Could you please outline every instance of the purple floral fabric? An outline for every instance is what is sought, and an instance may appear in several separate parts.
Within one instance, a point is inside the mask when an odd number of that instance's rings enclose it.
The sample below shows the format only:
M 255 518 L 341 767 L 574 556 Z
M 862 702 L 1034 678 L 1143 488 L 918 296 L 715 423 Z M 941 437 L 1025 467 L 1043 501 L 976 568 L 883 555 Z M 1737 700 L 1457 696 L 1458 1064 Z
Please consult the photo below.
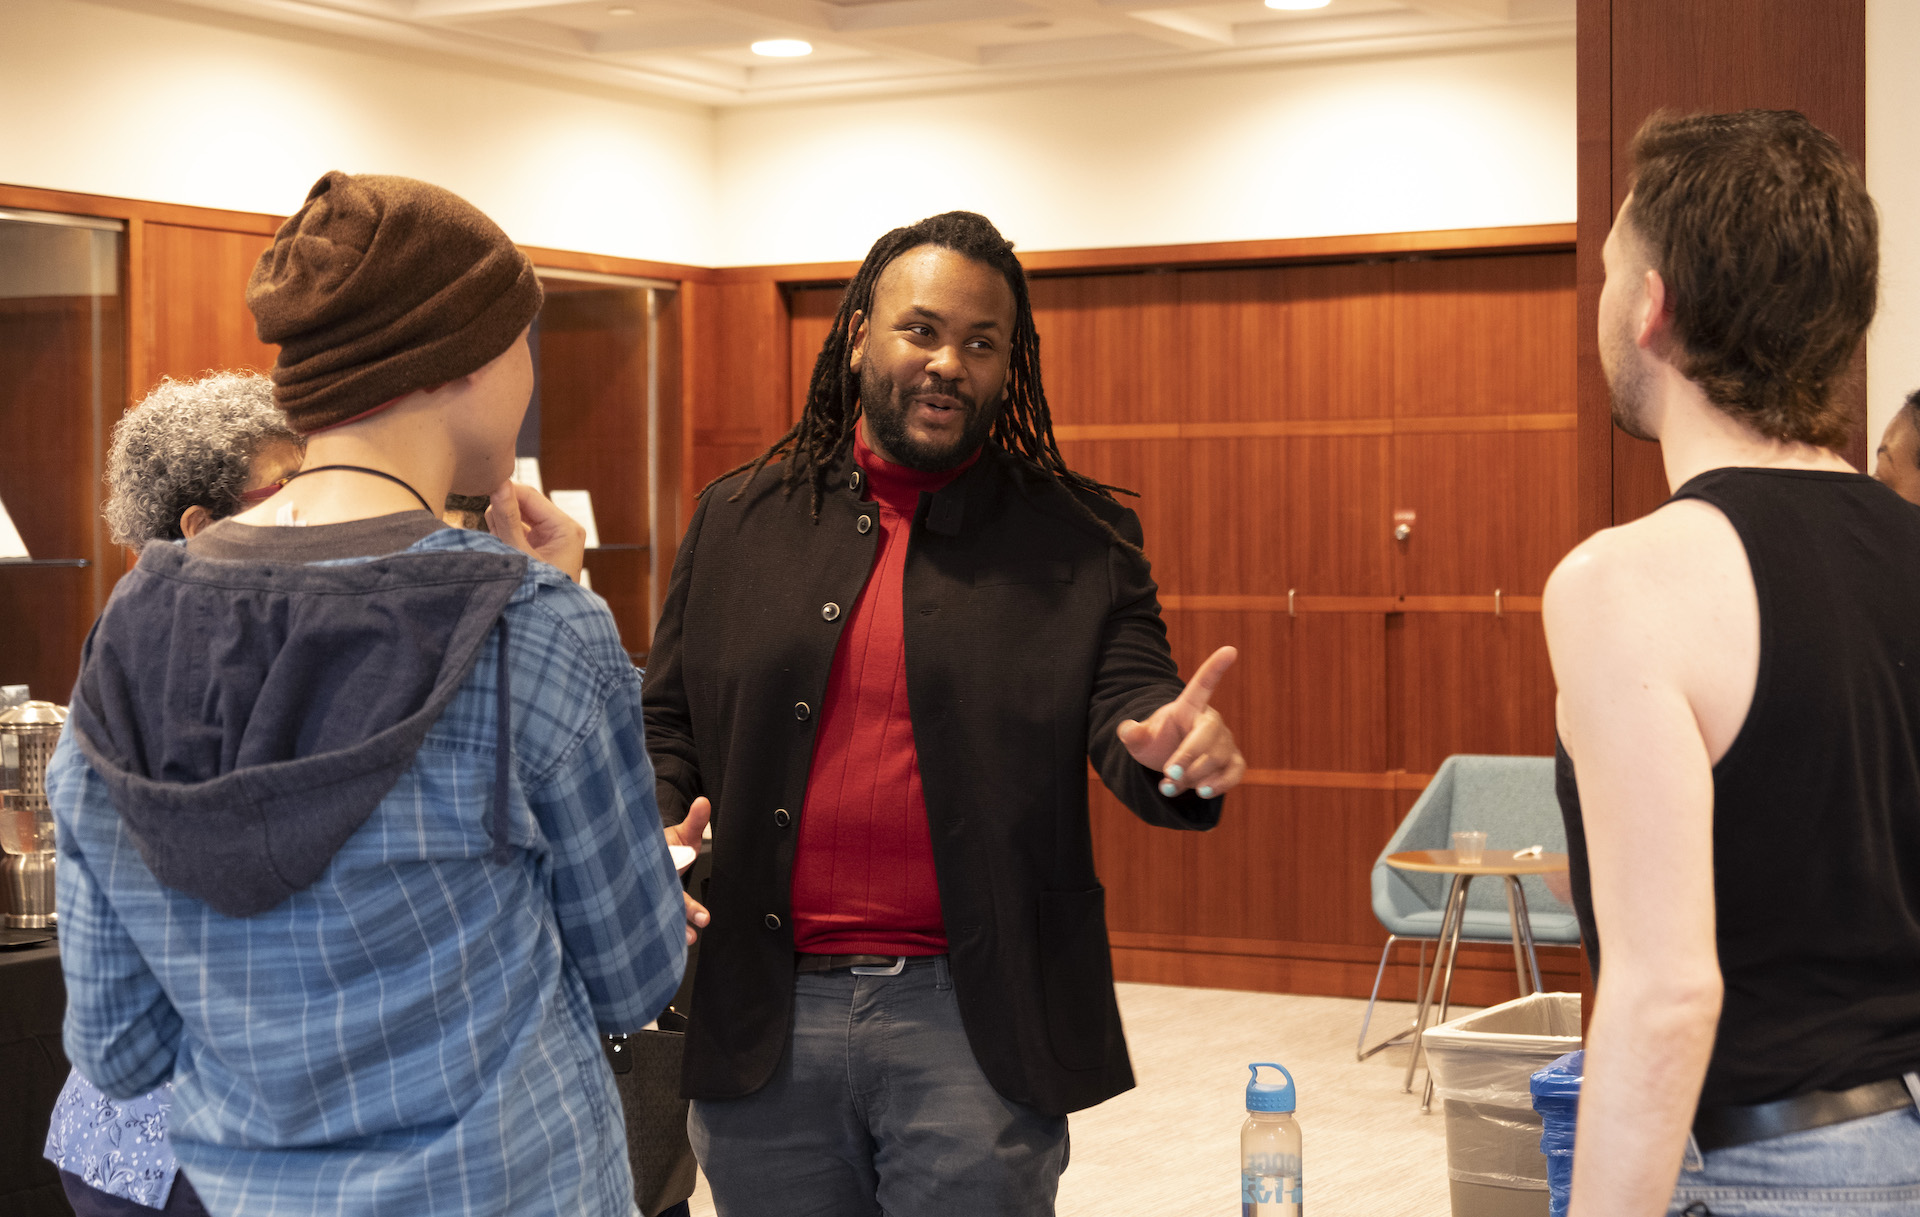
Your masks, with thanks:
M 77 1176 L 91 1188 L 155 1209 L 165 1207 L 178 1167 L 166 1135 L 171 1089 L 165 1084 L 138 1098 L 122 1102 L 110 1099 L 75 1070 L 71 1072 L 54 1108 L 43 1155 L 61 1169 Z

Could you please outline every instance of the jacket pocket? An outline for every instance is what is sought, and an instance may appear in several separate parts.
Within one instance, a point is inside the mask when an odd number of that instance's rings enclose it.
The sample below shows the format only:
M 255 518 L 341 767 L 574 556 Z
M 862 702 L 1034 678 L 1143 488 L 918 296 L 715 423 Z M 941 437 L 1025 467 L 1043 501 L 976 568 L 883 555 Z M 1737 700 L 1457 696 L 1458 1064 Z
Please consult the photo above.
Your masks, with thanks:
M 1039 953 L 1048 1036 L 1055 1058 L 1067 1069 L 1094 1069 L 1104 1064 L 1111 1048 L 1113 981 L 1104 910 L 1104 887 L 1075 892 L 1041 892 L 1039 899 Z

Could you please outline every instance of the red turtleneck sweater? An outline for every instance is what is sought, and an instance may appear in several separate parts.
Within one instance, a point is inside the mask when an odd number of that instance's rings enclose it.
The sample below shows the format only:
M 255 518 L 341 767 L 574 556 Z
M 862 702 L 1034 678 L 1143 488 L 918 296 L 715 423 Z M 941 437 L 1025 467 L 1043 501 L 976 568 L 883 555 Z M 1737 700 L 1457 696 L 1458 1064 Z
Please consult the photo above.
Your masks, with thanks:
M 865 473 L 865 497 L 875 503 L 879 537 L 871 573 L 845 624 L 833 660 L 799 825 L 792 881 L 792 913 L 796 950 L 821 954 L 930 955 L 947 951 L 947 944 L 910 715 L 905 667 L 903 579 L 912 525 L 920 494 L 940 491 L 979 456 L 953 470 L 929 474 L 895 465 L 874 454 L 856 431 L 855 458 Z

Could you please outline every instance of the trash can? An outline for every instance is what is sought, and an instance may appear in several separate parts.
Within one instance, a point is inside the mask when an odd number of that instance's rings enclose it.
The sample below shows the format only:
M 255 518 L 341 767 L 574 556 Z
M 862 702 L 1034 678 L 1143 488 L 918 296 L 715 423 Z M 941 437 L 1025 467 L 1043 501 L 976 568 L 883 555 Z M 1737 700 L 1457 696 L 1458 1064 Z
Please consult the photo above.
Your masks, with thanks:
M 1580 1046 L 1580 995 L 1576 993 L 1534 994 L 1459 1018 L 1426 1031 L 1424 1042 L 1445 1124 L 1453 1217 L 1546 1217 L 1550 1208 L 1547 1161 L 1541 1150 L 1542 1119 L 1532 1106 L 1529 1075 Z

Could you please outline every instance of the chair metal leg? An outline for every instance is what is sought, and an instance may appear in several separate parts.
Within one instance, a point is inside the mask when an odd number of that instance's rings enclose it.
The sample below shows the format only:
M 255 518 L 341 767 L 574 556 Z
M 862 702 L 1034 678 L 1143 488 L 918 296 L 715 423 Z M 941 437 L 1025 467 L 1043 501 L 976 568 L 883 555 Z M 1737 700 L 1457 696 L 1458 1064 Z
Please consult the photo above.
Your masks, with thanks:
M 1356 1061 L 1364 1061 L 1391 1046 L 1405 1042 L 1413 1032 L 1412 1024 L 1370 1048 L 1366 1047 L 1366 1036 L 1375 1007 L 1385 968 L 1393 946 L 1398 942 L 1407 940 L 1390 933 L 1382 954 L 1356 1046 Z M 1426 939 L 1417 939 L 1420 948 L 1415 990 L 1417 994 L 1424 979 L 1425 971 Z
M 1356 1045 L 1356 1061 L 1364 1061 L 1370 1054 L 1365 1047 L 1366 1036 L 1375 1006 L 1385 967 L 1397 936 L 1390 933 L 1384 945 Z M 1384 1042 L 1375 1049 L 1383 1048 L 1388 1045 Z
M 1421 993 L 1413 1031 L 1414 1045 L 1403 1086 L 1404 1093 L 1410 1093 L 1422 1048 L 1420 1037 L 1424 1031 L 1427 1017 L 1440 987 L 1442 958 L 1446 958 L 1446 975 L 1449 989 L 1452 969 L 1452 953 L 1448 953 L 1450 942 L 1456 954 L 1465 905 L 1466 876 L 1457 874 L 1452 877 L 1433 971 L 1425 988 Z
M 1514 925 L 1519 939 L 1524 939 L 1526 956 L 1530 966 L 1533 991 L 1537 993 L 1544 991 L 1535 944 L 1531 934 L 1530 913 L 1523 887 L 1518 877 L 1513 877 L 1512 882 L 1514 904 L 1518 907 Z
M 1526 965 L 1525 940 L 1522 929 L 1522 914 L 1516 909 L 1516 896 L 1524 903 L 1524 894 L 1518 892 L 1518 880 L 1513 876 L 1504 876 L 1503 888 L 1510 919 L 1512 949 L 1519 996 L 1524 997 L 1539 990 L 1537 974 L 1533 985 L 1529 988 L 1529 979 Z

